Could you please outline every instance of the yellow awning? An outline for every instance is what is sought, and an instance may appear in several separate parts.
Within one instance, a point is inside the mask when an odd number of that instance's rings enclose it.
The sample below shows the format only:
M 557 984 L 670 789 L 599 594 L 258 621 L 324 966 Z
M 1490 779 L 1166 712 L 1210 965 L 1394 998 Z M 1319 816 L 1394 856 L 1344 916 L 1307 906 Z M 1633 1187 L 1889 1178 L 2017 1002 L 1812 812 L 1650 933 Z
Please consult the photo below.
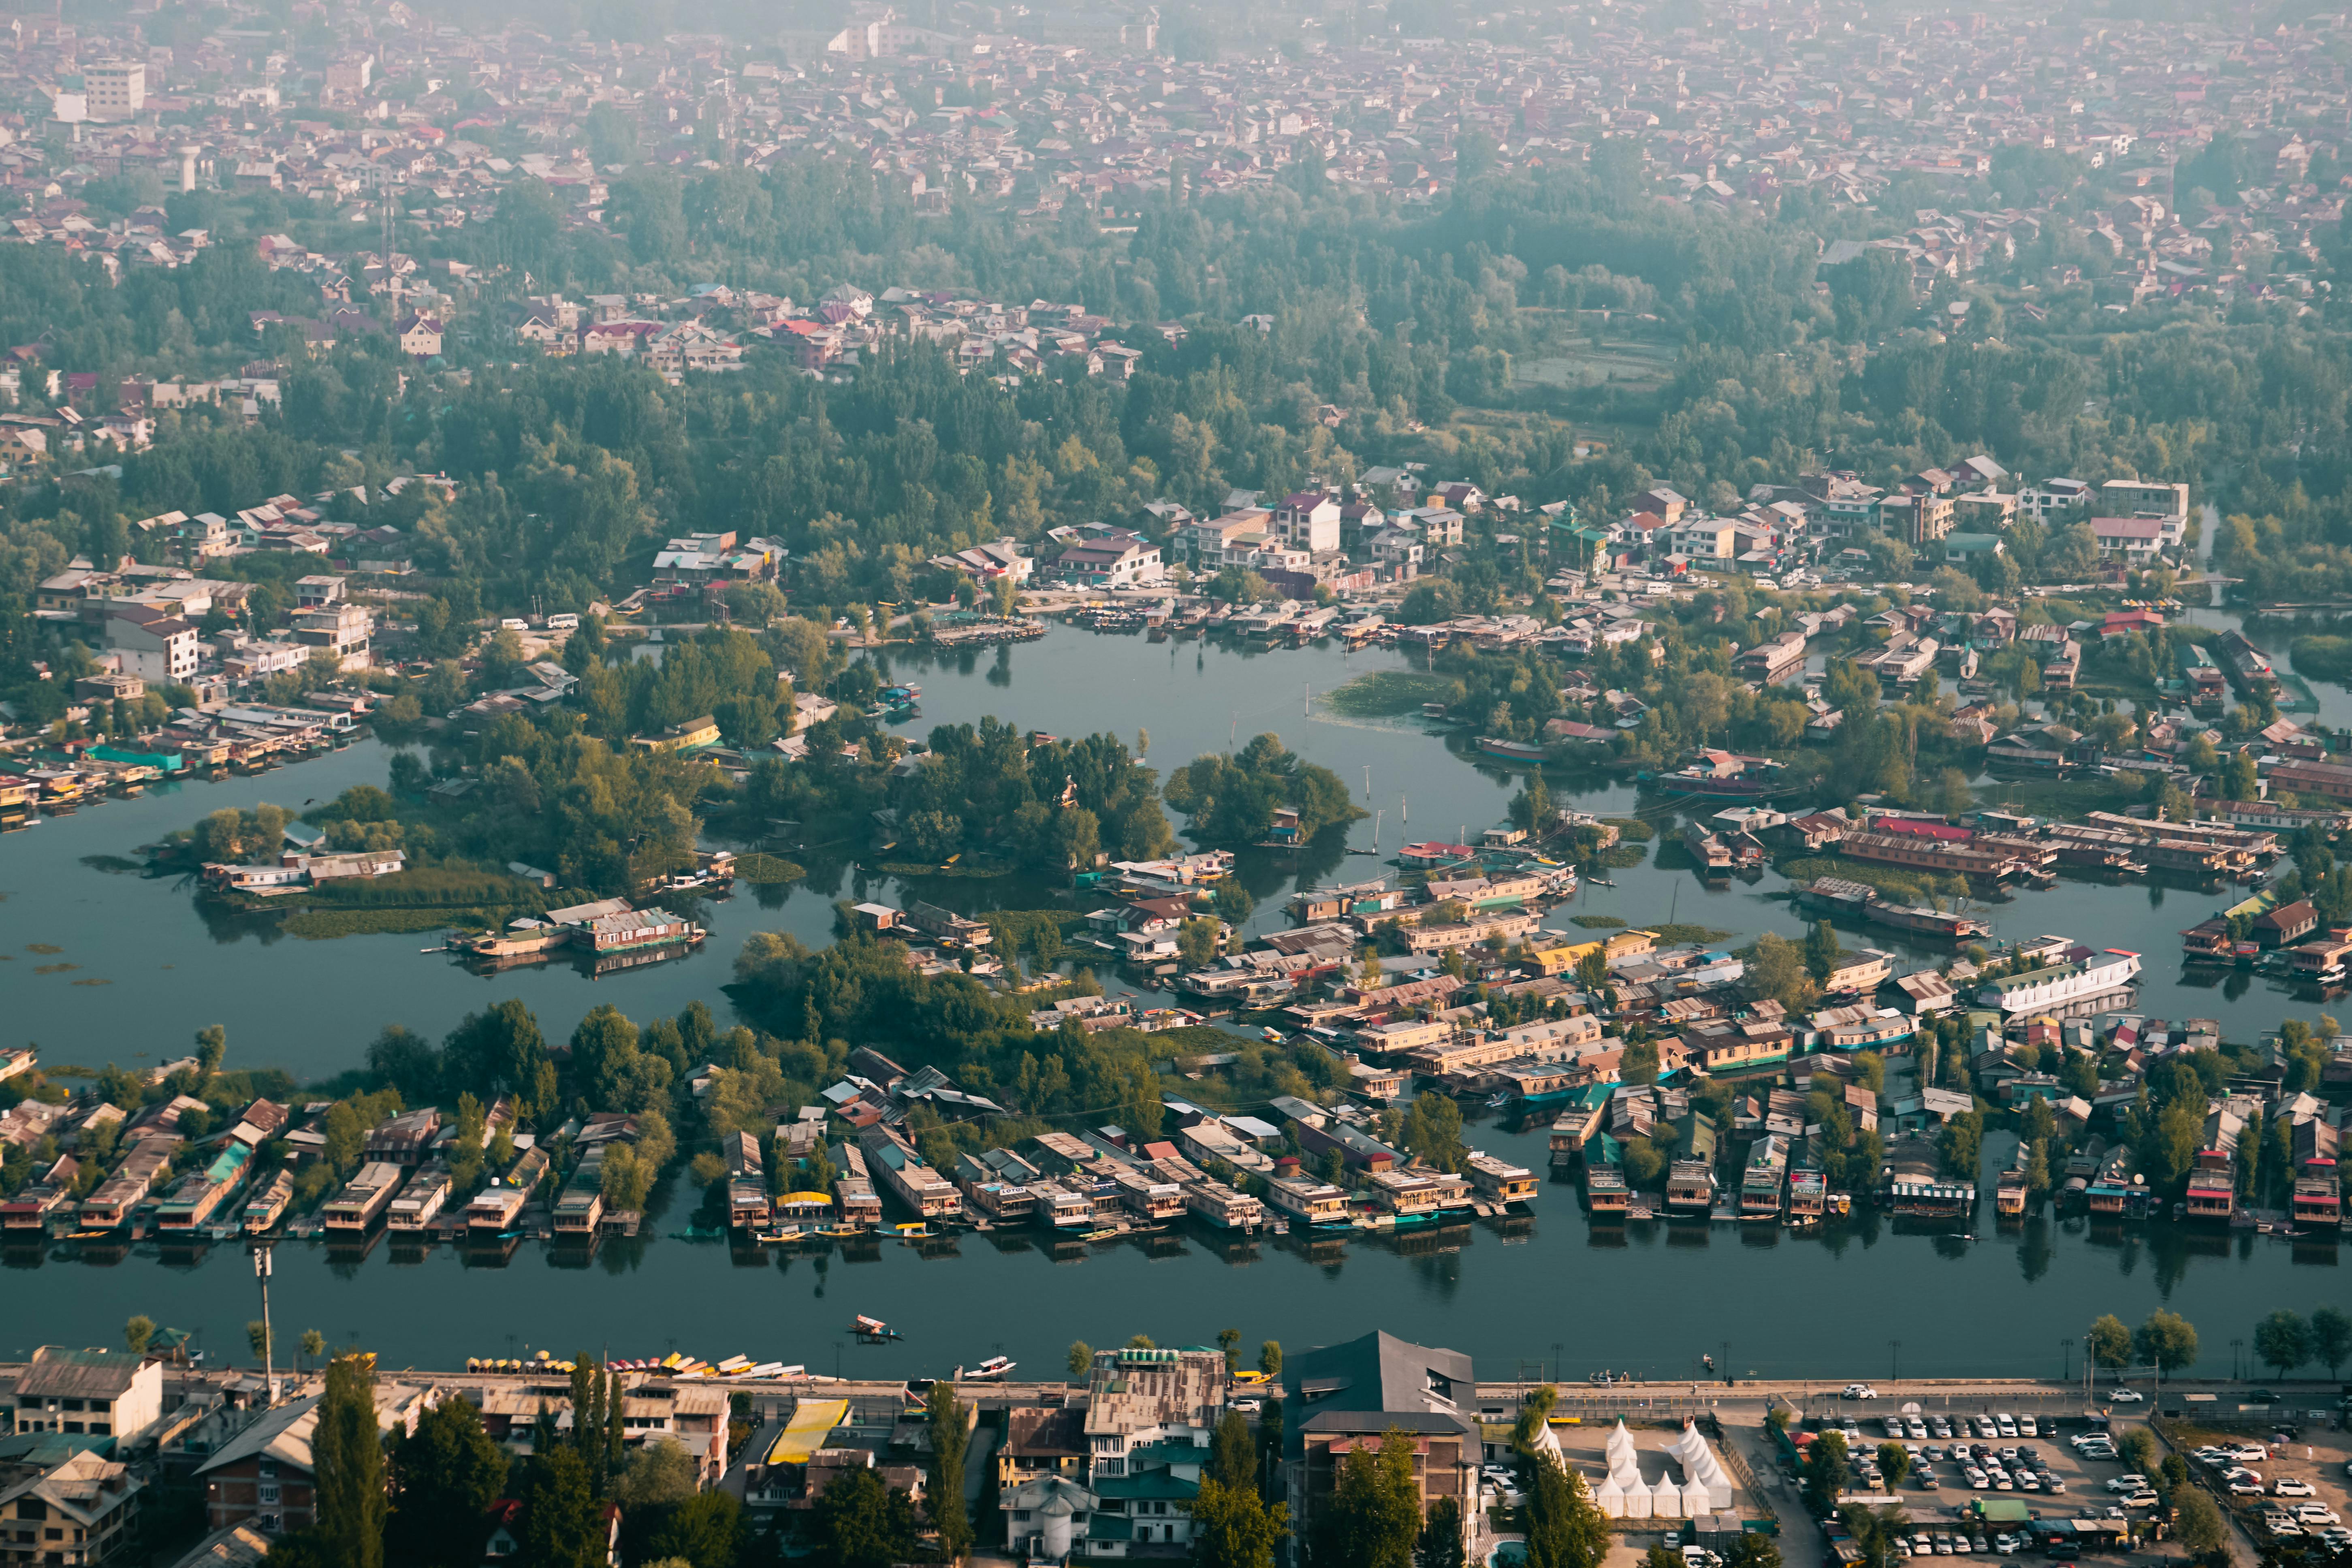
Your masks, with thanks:
M 847 1400 L 803 1400 L 798 1402 L 787 1427 L 769 1450 L 767 1464 L 806 1464 L 814 1452 L 823 1446 L 827 1436 L 846 1418 L 850 1406 Z

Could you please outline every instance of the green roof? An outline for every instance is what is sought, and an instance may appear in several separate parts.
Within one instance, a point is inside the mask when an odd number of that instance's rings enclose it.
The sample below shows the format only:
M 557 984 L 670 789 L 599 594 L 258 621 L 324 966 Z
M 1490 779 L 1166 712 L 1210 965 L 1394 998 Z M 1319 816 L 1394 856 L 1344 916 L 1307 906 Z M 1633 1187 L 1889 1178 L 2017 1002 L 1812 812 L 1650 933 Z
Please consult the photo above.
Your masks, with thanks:
M 1089 1488 L 1099 1497 L 1108 1500 L 1190 1500 L 1197 1497 L 1200 1489 L 1197 1482 L 1181 1479 L 1164 1469 L 1155 1469 L 1139 1476 L 1103 1477 L 1093 1482 Z

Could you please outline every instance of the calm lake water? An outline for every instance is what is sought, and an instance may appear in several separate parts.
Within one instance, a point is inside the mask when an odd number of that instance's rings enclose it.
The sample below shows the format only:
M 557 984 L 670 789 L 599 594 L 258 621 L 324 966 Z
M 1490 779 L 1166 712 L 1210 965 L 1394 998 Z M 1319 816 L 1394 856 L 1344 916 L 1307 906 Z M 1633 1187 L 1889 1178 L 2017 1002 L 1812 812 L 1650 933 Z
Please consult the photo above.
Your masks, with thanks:
M 1495 1376 L 1561 1346 L 1570 1375 L 1607 1366 L 1677 1376 L 1727 1340 L 1735 1366 L 1781 1375 L 1878 1375 L 1898 1337 L 1905 1370 L 2058 1374 L 2061 1341 L 2104 1310 L 2133 1320 L 2163 1302 L 2205 1329 L 2209 1368 L 2265 1311 L 2343 1298 L 2335 1248 L 2153 1226 L 2123 1234 L 2042 1221 L 1972 1243 L 1865 1220 L 1818 1240 L 1717 1227 L 1589 1228 L 1568 1185 L 1548 1186 L 1532 1220 L 1307 1248 L 1279 1238 L 1234 1250 L 1202 1233 L 1056 1253 L 1040 1237 L 964 1237 L 943 1255 L 887 1243 L 864 1255 L 778 1258 L 674 1238 L 694 1200 L 673 1184 L 657 1195 L 646 1237 L 571 1260 L 528 1243 L 498 1267 L 444 1249 L 404 1257 L 381 1239 L 364 1261 L 336 1260 L 310 1243 L 282 1247 L 272 1295 L 277 1324 L 373 1345 L 400 1365 L 532 1348 L 752 1354 L 885 1374 L 940 1371 L 1002 1351 L 1042 1371 L 1073 1338 L 1199 1342 L 1227 1325 L 1297 1348 L 1381 1328 L 1469 1351 Z M 833 900 L 898 897 L 893 879 L 812 860 L 811 881 L 703 905 L 710 942 L 695 956 L 601 980 L 559 966 L 477 977 L 404 934 L 305 942 L 203 918 L 184 884 L 93 866 L 224 805 L 300 805 L 386 775 L 387 749 L 366 742 L 261 778 L 171 785 L 0 839 L 0 1038 L 37 1041 L 51 1062 L 158 1061 L 213 1021 L 227 1025 L 232 1064 L 279 1064 L 308 1079 L 353 1066 L 383 1023 L 438 1036 L 467 1012 L 519 995 L 555 1037 L 600 1002 L 644 1020 L 702 999 L 727 1021 L 721 985 L 747 932 L 776 928 L 819 945 L 830 939 Z M 1150 731 L 1149 760 L 1162 770 L 1266 730 L 1340 775 L 1370 811 L 1345 844 L 1244 867 L 1262 930 L 1285 924 L 1278 901 L 1297 882 L 1369 879 L 1402 841 L 1475 832 L 1502 816 L 1519 777 L 1454 754 L 1417 720 L 1345 721 L 1321 700 L 1358 673 L 1411 667 L 1399 652 L 1243 648 L 1057 629 L 1034 645 L 892 664 L 924 691 L 912 732 L 988 715 L 1065 735 Z M 251 1272 L 237 1247 L 186 1256 L 51 1253 L 0 1256 L 0 1354 L 46 1342 L 101 1342 L 133 1311 L 200 1332 L 214 1356 L 246 1359 L 242 1324 L 257 1312 Z M 2067 881 L 1983 908 L 2000 938 L 2054 932 L 2147 954 L 2141 1005 L 2154 1016 L 2217 1018 L 2234 1040 L 2320 1010 L 2259 982 L 2185 983 L 2177 933 L 2241 895 L 2189 887 Z M 1776 875 L 1716 889 L 1644 863 L 1580 894 L 1579 908 L 1640 924 L 1678 918 L 1734 933 L 1801 932 Z M 1681 820 L 1626 784 L 1554 778 L 1554 795 L 1601 814 Z M 1011 883 L 929 879 L 921 895 L 970 907 L 1035 900 Z M 1486 1123 L 1472 1142 L 1540 1170 L 1544 1136 Z M 890 1348 L 843 1343 L 855 1312 L 884 1316 L 909 1335 Z M 1855 1340 L 1857 1309 L 1891 1326 Z

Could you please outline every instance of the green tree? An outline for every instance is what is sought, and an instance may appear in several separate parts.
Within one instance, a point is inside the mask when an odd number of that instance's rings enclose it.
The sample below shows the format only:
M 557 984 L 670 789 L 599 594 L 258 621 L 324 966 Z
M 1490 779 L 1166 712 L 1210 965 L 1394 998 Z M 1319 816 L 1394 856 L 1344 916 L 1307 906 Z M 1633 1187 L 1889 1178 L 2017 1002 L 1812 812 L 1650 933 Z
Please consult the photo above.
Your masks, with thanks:
M 503 1495 L 508 1469 L 507 1454 L 485 1431 L 478 1408 L 467 1400 L 450 1396 L 420 1415 L 415 1431 L 399 1437 L 391 1453 L 391 1472 L 394 1492 L 387 1535 L 393 1555 L 399 1561 L 434 1565 L 478 1563 L 486 1534 L 486 1510 Z
M 2312 1313 L 2310 1320 L 2313 1357 L 2328 1368 L 2331 1378 L 2336 1376 L 2342 1363 L 2352 1354 L 2352 1316 L 2333 1306 L 2321 1306 Z
M 1255 1488 L 1255 1447 L 1246 1421 L 1238 1412 L 1229 1411 L 1220 1421 L 1213 1436 L 1208 1473 L 1230 1488 Z
M 613 1497 L 626 1510 L 654 1509 L 682 1501 L 697 1493 L 698 1483 L 696 1462 L 681 1443 L 671 1440 L 650 1440 L 640 1447 L 615 1480 Z
M 2213 1500 L 2200 1489 L 2192 1487 L 2180 1492 L 2175 1499 L 2174 1533 L 2193 1557 L 2202 1559 L 2219 1554 L 2225 1550 L 2229 1536 L 2228 1529 Z
M 1543 1384 L 1528 1392 L 1515 1420 L 1510 1444 L 1511 1451 L 1523 1458 L 1530 1458 L 1538 1452 L 1538 1440 L 1546 1430 L 1550 1413 L 1557 1404 L 1559 1391 L 1551 1384 Z
M 698 1493 L 669 1506 L 648 1534 L 646 1550 L 651 1556 L 685 1562 L 694 1568 L 732 1568 L 751 1538 L 740 1500 L 727 1491 L 715 1489 Z
M 1419 1485 L 1412 1471 L 1412 1440 L 1401 1430 L 1390 1428 L 1377 1450 L 1360 1445 L 1341 1459 L 1329 1498 L 1315 1523 L 1312 1542 L 1314 1568 L 1411 1568 L 1422 1527 Z
M 2134 1347 L 2129 1328 L 2111 1313 L 2095 1320 L 2089 1329 L 2089 1352 L 2099 1366 L 2111 1370 L 2118 1370 L 2130 1364 Z
M 1280 1376 L 1283 1363 L 1283 1351 L 1278 1341 L 1269 1339 L 1262 1342 L 1258 1362 L 1258 1369 L 1268 1380 Z
M 1877 1452 L 1877 1458 L 1882 1476 L 1889 1490 L 1898 1488 L 1910 1470 L 1911 1463 L 1910 1453 L 1903 1445 L 1895 1443 L 1880 1444 Z
M 1804 967 L 1817 984 L 1825 983 L 1835 967 L 1840 949 L 1835 932 L 1828 920 L 1815 921 L 1808 933 L 1804 944 Z
M 888 1568 L 912 1558 L 916 1550 L 917 1520 L 913 1503 L 904 1489 L 887 1487 L 878 1470 L 866 1467 L 851 1469 L 827 1486 L 811 1511 L 811 1534 L 824 1561 L 837 1568 Z
M 1654 1042 L 1640 1038 L 1626 1045 L 1621 1056 L 1620 1079 L 1629 1085 L 1644 1086 L 1656 1082 L 1659 1064 L 1659 1054 Z
M 1422 1161 L 1444 1172 L 1459 1173 L 1469 1154 L 1462 1137 L 1462 1117 L 1459 1106 L 1449 1093 L 1431 1091 L 1415 1096 L 1406 1120 L 1405 1141 L 1408 1149 Z
M 2134 1349 L 2142 1362 L 2157 1365 L 2161 1371 L 2175 1372 L 2194 1364 L 2199 1357 L 2199 1339 L 2194 1326 L 2168 1310 L 2158 1309 L 2134 1331 Z
M 1817 1435 L 1809 1450 L 1803 1471 L 1803 1491 L 1808 1509 L 1817 1518 L 1824 1518 L 1834 1512 L 1838 1499 L 1844 1491 L 1852 1473 L 1843 1434 L 1833 1431 L 1824 1431 Z
M 1096 1352 L 1084 1341 L 1074 1341 L 1068 1348 L 1066 1360 L 1069 1374 L 1076 1379 L 1088 1376 Z
M 604 1528 L 589 1468 L 576 1447 L 557 1443 L 532 1456 L 526 1465 L 518 1498 L 522 1506 L 521 1543 L 523 1559 L 537 1568 L 601 1568 L 607 1555 Z
M 2252 1345 L 2259 1359 L 2283 1375 L 2312 1359 L 2313 1339 L 2310 1324 L 2299 1314 L 2284 1309 L 2272 1311 L 2255 1325 Z
M 1204 1477 L 1189 1508 L 1193 1534 L 1191 1560 L 1195 1568 L 1273 1568 L 1276 1552 L 1289 1533 L 1286 1504 L 1266 1505 L 1253 1483 L 1224 1481 L 1213 1476 Z
M 1459 1503 L 1452 1497 L 1440 1497 L 1428 1504 L 1424 1524 L 1416 1550 L 1416 1568 L 1465 1568 L 1463 1514 Z
M 1530 1568 L 1596 1568 L 1609 1551 L 1610 1540 L 1608 1522 L 1579 1477 L 1567 1472 L 1552 1454 L 1544 1451 L 1534 1459 L 1527 1510 L 1527 1562 Z
M 315 1516 L 321 1544 L 331 1549 L 336 1561 L 352 1568 L 382 1568 L 388 1505 L 384 1475 L 384 1460 L 374 1396 L 374 1376 L 370 1363 L 357 1353 L 346 1353 L 330 1363 L 312 1437 L 315 1481 Z
M 943 1547 L 952 1559 L 964 1556 L 971 1545 L 972 1531 L 964 1507 L 964 1459 L 970 1431 L 965 1407 L 960 1403 L 952 1383 L 940 1379 L 933 1383 L 929 1402 L 929 1428 L 932 1449 L 928 1491 L 929 1510 Z
M 155 1322 L 144 1314 L 134 1314 L 126 1321 L 124 1334 L 127 1349 L 135 1355 L 143 1355 L 157 1329 Z

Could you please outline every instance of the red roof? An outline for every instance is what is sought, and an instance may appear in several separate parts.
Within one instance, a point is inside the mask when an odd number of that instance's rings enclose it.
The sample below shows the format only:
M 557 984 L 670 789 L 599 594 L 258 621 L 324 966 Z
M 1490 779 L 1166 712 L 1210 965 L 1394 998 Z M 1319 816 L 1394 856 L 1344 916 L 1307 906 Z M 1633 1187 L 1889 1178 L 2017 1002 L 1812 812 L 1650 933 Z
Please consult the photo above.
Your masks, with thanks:
M 1872 831 L 1928 837 L 1947 842 L 1965 841 L 1973 837 L 1972 830 L 1943 823 L 1913 818 L 1878 817 L 1872 822 Z

